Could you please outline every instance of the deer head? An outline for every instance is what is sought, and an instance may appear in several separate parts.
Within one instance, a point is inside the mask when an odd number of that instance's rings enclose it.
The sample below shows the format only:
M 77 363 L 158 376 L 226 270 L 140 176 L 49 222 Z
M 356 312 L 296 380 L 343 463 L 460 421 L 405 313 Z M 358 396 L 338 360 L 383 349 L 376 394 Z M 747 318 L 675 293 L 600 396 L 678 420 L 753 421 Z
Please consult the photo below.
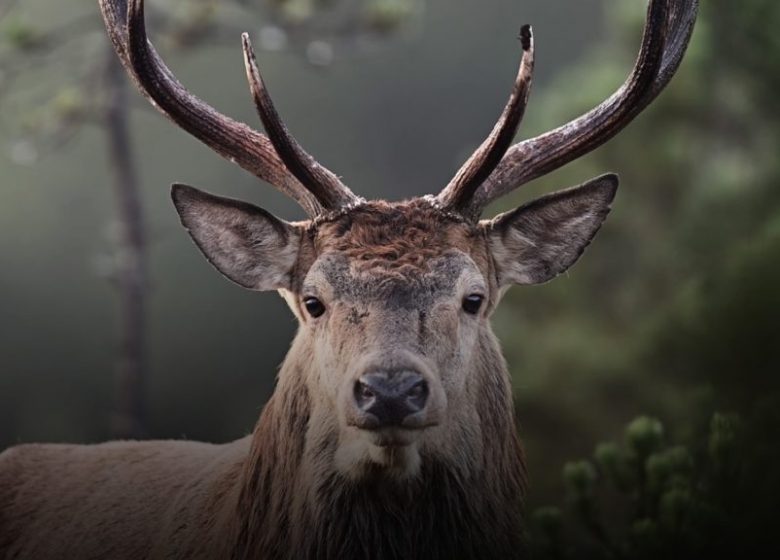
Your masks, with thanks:
M 494 405 L 512 411 L 505 367 L 488 322 L 505 289 L 514 284 L 538 284 L 553 279 L 576 262 L 607 216 L 619 182 L 616 174 L 603 175 L 574 188 L 553 193 L 491 219 L 479 220 L 486 205 L 516 188 L 596 148 L 623 128 L 662 91 L 679 65 L 691 33 L 697 6 L 696 0 L 650 0 L 639 57 L 627 81 L 610 98 L 581 117 L 540 136 L 511 145 L 529 96 L 535 49 L 530 27 L 521 28 L 521 62 L 510 98 L 490 135 L 439 194 L 399 202 L 367 201 L 353 194 L 335 175 L 321 166 L 292 138 L 276 112 L 257 67 L 248 36 L 243 35 L 243 51 L 250 88 L 267 137 L 223 115 L 185 90 L 164 64 L 146 37 L 143 0 L 100 2 L 115 49 L 142 93 L 168 118 L 218 152 L 296 200 L 311 219 L 292 224 L 248 203 L 210 195 L 182 184 L 173 186 L 173 201 L 185 227 L 208 260 L 229 279 L 250 290 L 279 290 L 301 324 L 289 358 L 302 364 L 296 385 L 310 396 L 307 442 L 335 442 L 332 460 L 340 474 L 353 478 L 378 469 L 403 477 L 415 476 L 424 457 L 454 457 L 462 447 L 480 448 L 487 426 L 484 393 L 492 393 Z

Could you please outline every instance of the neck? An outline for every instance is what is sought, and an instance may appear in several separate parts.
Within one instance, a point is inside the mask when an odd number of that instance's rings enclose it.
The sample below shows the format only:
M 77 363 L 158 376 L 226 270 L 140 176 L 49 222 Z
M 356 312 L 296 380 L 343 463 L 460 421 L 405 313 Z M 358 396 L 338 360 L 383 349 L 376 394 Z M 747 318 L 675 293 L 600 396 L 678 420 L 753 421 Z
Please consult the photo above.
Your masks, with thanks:
M 390 478 L 378 469 L 358 481 L 347 478 L 332 466 L 338 437 L 317 438 L 317 442 L 306 441 L 313 404 L 305 384 L 307 359 L 295 360 L 293 351 L 283 365 L 277 390 L 265 408 L 254 431 L 251 449 L 245 466 L 239 502 L 239 530 L 235 558 L 357 559 L 370 557 L 380 560 L 403 558 L 516 558 L 522 549 L 522 503 L 525 486 L 525 469 L 513 417 L 508 374 L 491 333 L 487 333 L 481 366 L 475 367 L 474 378 L 480 380 L 477 393 L 478 429 L 471 425 L 456 439 L 469 448 L 457 450 L 468 466 L 429 454 L 422 454 L 420 471 L 413 479 Z

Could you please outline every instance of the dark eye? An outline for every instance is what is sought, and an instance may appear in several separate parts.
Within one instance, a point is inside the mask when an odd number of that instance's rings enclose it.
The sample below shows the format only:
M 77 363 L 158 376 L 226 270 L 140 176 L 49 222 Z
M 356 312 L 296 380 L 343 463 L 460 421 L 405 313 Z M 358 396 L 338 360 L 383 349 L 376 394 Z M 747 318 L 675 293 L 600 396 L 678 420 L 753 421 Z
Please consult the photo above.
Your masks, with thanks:
M 306 308 L 308 313 L 314 318 L 320 317 L 325 311 L 325 307 L 323 303 L 318 299 L 314 297 L 306 297 L 304 300 L 304 305 Z
M 478 294 L 471 294 L 463 298 L 462 306 L 463 310 L 467 313 L 472 314 L 478 314 L 485 296 Z

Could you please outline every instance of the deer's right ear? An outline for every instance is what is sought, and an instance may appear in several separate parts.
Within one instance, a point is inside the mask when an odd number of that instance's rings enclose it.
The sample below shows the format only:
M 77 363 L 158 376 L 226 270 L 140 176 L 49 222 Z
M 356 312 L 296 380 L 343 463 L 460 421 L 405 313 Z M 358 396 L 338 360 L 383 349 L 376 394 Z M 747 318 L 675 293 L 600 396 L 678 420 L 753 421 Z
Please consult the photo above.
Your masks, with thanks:
M 172 190 L 172 198 L 182 223 L 210 263 L 229 279 L 246 288 L 254 290 L 272 290 L 291 287 L 292 271 L 298 257 L 301 237 L 300 228 L 277 218 L 266 211 L 249 203 L 216 196 L 182 184 L 174 184 Z

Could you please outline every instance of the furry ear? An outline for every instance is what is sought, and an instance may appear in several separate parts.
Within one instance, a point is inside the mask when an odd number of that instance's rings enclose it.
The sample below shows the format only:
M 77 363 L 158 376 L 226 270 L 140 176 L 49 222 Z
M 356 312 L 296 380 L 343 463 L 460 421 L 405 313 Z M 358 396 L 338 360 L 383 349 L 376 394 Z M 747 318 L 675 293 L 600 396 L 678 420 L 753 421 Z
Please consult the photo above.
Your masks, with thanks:
M 609 212 L 618 184 L 618 177 L 614 174 L 605 174 L 576 187 L 556 192 L 537 199 L 482 224 L 486 228 L 490 246 L 496 266 L 499 284 L 503 286 L 510 284 L 536 284 L 546 282 L 565 271 L 576 262 L 595 235 Z
M 262 209 L 246 202 L 216 196 L 182 184 L 174 184 L 172 190 L 172 198 L 182 223 L 210 263 L 229 279 L 246 288 L 254 290 L 272 290 L 290 287 L 292 270 L 298 257 L 301 235 L 300 228 L 279 219 Z

